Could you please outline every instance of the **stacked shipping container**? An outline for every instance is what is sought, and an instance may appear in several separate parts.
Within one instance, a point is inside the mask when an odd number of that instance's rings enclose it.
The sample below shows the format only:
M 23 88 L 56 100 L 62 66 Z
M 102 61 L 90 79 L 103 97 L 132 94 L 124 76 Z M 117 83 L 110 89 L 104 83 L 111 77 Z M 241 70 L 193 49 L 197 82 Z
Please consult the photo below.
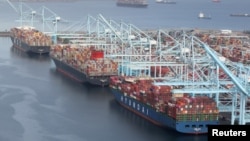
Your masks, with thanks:
M 249 37 L 246 35 L 227 35 L 221 34 L 203 33 L 198 33 L 195 35 L 201 39 L 201 41 L 202 41 L 206 43 L 216 51 L 221 54 L 225 57 L 234 62 L 241 62 L 245 64 L 249 64 L 250 62 L 250 46 Z

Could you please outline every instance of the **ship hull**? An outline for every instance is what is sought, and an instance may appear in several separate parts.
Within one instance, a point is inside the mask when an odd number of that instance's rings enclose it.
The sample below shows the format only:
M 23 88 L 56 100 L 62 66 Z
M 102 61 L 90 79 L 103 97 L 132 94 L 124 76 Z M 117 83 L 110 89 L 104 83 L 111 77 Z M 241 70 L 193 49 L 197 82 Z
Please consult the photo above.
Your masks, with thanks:
M 145 8 L 149 5 L 145 4 L 133 4 L 127 3 L 129 4 L 125 3 L 118 3 L 115 5 L 122 7 L 132 7 L 141 8 Z
M 210 20 L 212 18 L 210 17 L 198 17 L 198 19 L 205 19 Z
M 61 73 L 71 78 L 80 83 L 88 83 L 93 85 L 104 86 L 108 86 L 109 84 L 109 76 L 89 76 L 83 72 L 69 65 L 64 62 L 57 59 L 53 57 L 52 58 L 56 66 L 56 69 Z
M 19 39 L 12 36 L 10 37 L 13 44 L 13 48 L 14 47 L 22 51 L 27 53 L 40 54 L 49 54 L 50 50 L 50 46 L 46 46 L 42 45 L 36 46 L 28 45 L 28 44 L 24 42 Z
M 115 97 L 116 101 L 118 102 L 124 107 L 140 116 L 153 123 L 159 126 L 165 127 L 179 132 L 181 133 L 192 134 L 205 134 L 208 132 L 207 125 L 217 125 L 218 121 L 217 120 L 211 121 L 177 121 L 173 118 L 156 111 L 156 110 L 148 105 L 141 102 L 133 98 L 126 96 L 119 90 L 113 87 L 111 87 L 112 92 Z

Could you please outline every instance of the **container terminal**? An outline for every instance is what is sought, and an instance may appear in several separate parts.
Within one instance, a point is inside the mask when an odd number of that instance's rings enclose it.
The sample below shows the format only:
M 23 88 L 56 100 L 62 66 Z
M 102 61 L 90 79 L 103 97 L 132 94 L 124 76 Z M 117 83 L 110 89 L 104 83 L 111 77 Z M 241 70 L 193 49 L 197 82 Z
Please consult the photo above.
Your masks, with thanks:
M 101 46 L 104 50 L 105 57 L 111 58 L 118 63 L 118 75 L 121 76 L 132 77 L 132 79 L 145 78 L 149 78 L 153 80 L 153 84 L 159 87 L 164 86 L 169 86 L 171 95 L 188 95 L 193 98 L 201 96 L 207 96 L 214 99 L 218 109 L 219 113 L 230 113 L 231 123 L 233 125 L 237 120 L 239 124 L 245 124 L 249 121 L 248 117 L 249 111 L 248 99 L 249 95 L 247 89 L 249 80 L 248 79 L 249 70 L 247 64 L 238 62 L 232 58 L 229 58 L 221 53 L 214 49 L 212 42 L 206 42 L 205 37 L 200 36 L 214 32 L 214 36 L 219 35 L 222 37 L 231 37 L 231 41 L 235 39 L 241 40 L 246 49 L 249 41 L 246 34 L 237 34 L 229 30 L 214 31 L 194 29 L 190 30 L 155 30 L 143 31 L 133 25 L 124 23 L 118 23 L 114 21 L 107 21 L 102 15 L 98 15 L 97 18 L 90 17 L 88 23 L 96 23 L 97 20 L 103 24 L 95 25 L 88 25 L 88 27 L 93 27 L 93 29 L 99 29 L 99 31 L 86 29 L 86 33 L 93 33 L 97 34 L 92 40 L 97 38 L 102 39 L 100 43 L 95 46 Z M 227 42 L 226 46 L 234 46 L 233 42 Z M 199 126 L 195 126 L 192 130 L 198 130 Z M 246 50 L 244 55 L 248 56 L 248 52 Z M 216 38 L 211 35 L 214 40 L 218 38 L 219 40 L 219 36 Z M 222 49 L 224 44 L 220 44 Z M 242 114 L 242 111 L 248 114 Z M 132 87 L 128 87 L 128 89 L 132 89 Z M 238 88 L 238 92 L 234 90 Z M 119 27 L 120 24 L 123 28 Z M 188 127 L 192 128 L 192 125 Z M 219 117 L 224 115 L 219 115 Z
M 86 26 L 94 28 L 90 29 L 88 27 L 84 33 L 92 36 L 91 40 L 99 39 L 99 43 L 95 42 L 97 47 L 103 48 L 105 57 L 110 58 L 118 63 L 118 76 L 111 76 L 110 87 L 117 101 L 130 110 L 158 125 L 160 124 L 164 126 L 163 122 L 167 125 L 177 121 L 179 117 L 186 122 L 181 127 L 175 126 L 174 129 L 183 133 L 190 133 L 197 134 L 206 132 L 205 126 L 211 122 L 217 125 L 220 117 L 229 115 L 230 123 L 245 124 L 249 122 L 249 107 L 248 103 L 249 99 L 248 85 L 249 79 L 249 68 L 247 65 L 248 58 L 242 56 L 242 62 L 235 60 L 238 56 L 229 57 L 222 53 L 228 53 L 221 50 L 224 48 L 232 48 L 237 42 L 241 42 L 244 48 L 248 49 L 248 35 L 241 32 L 239 34 L 229 30 L 220 30 L 222 31 L 192 29 L 188 30 L 170 30 L 164 29 L 143 31 L 133 25 L 122 22 L 118 23 L 112 20 L 108 21 L 101 14 L 96 17 L 89 16 L 87 23 L 100 23 Z M 191 107 L 196 106 L 201 106 L 204 111 L 195 114 L 191 112 L 193 108 L 185 109 L 186 115 L 178 115 L 176 102 L 176 119 L 172 121 L 167 120 L 165 121 L 158 121 L 142 112 L 147 108 L 155 109 L 151 111 L 156 118 L 159 113 L 166 115 L 171 113 L 163 113 L 164 109 L 168 112 L 167 105 L 173 98 L 179 96 L 196 101 L 196 98 L 212 98 L 216 104 L 213 108 L 212 104 L 206 114 L 206 104 L 194 105 L 190 103 Z M 147 98 L 157 96 L 163 96 L 165 92 L 165 101 L 160 97 L 161 101 L 157 101 L 149 106 L 149 102 L 143 103 L 143 95 Z M 150 80 L 149 87 L 137 89 L 137 81 L 143 84 L 149 82 L 146 80 Z M 68 37 L 72 42 L 80 42 L 78 38 L 60 35 L 59 39 Z M 221 44 L 214 44 L 216 40 L 220 41 L 222 40 Z M 244 50 L 243 55 L 248 56 L 248 51 Z M 160 92 L 161 87 L 168 87 Z M 197 119 L 193 124 L 193 119 Z M 147 101 L 144 97 L 144 102 Z M 217 119 L 214 121 L 210 120 Z
M 178 132 L 196 134 L 207 133 L 207 124 L 219 124 L 219 118 L 222 113 L 229 113 L 230 117 L 230 124 L 235 124 L 235 120 L 239 125 L 244 125 L 250 122 L 249 93 L 249 82 L 250 70 L 247 64 L 248 60 L 248 55 L 249 41 L 246 34 L 239 35 L 235 35 L 226 30 L 224 30 L 217 38 L 217 34 L 209 34 L 207 30 L 202 31 L 196 29 L 186 30 L 181 29 L 177 30 L 168 30 L 164 29 L 144 31 L 133 25 L 106 19 L 100 14 L 96 17 L 88 16 L 85 29 L 82 28 L 81 35 L 73 33 L 67 34 L 56 29 L 53 34 L 59 39 L 69 40 L 68 44 L 76 43 L 86 45 L 87 41 L 81 40 L 96 41 L 90 45 L 103 51 L 101 58 L 110 59 L 117 63 L 117 76 L 111 76 L 109 85 L 115 98 L 121 105 L 154 123 L 158 125 L 168 126 Z M 233 52 L 236 55 L 230 58 L 221 51 L 224 48 L 229 48 L 227 53 Z M 146 84 L 150 87 L 141 88 L 138 90 L 137 85 Z M 244 49 L 240 51 L 237 42 L 244 44 Z M 242 55 L 242 62 L 237 61 L 238 55 Z M 182 107 L 180 103 L 190 103 L 186 106 Z M 164 120 L 159 120 L 161 114 Z M 171 123 L 181 123 L 179 126 Z M 151 101 L 153 96 L 156 101 Z M 59 15 L 53 15 L 55 19 Z M 220 42 L 224 44 L 217 44 Z M 170 118 L 171 116 L 176 118 Z

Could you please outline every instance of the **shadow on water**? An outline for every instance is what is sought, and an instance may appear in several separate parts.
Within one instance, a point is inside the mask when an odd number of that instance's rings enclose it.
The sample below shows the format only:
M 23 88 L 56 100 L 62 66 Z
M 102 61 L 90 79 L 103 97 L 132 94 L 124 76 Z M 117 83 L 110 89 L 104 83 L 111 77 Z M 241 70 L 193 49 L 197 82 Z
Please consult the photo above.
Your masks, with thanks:
M 108 86 L 104 87 L 94 85 L 87 83 L 80 83 L 69 77 L 65 75 L 58 71 L 57 70 L 55 67 L 51 67 L 50 70 L 50 74 L 54 76 L 55 77 L 59 78 L 58 80 L 62 83 L 64 83 L 69 86 L 75 87 L 78 86 L 76 87 L 80 87 L 82 88 L 84 93 L 91 95 L 100 94 L 98 93 L 107 94 L 111 94 L 111 92 Z
M 114 99 L 113 99 L 109 101 L 110 110 L 111 108 L 112 112 L 114 112 L 125 122 L 134 126 L 138 126 L 136 127 L 141 129 L 139 130 L 144 130 L 145 132 L 149 132 L 149 134 L 160 134 L 156 136 L 163 136 L 163 138 L 169 139 L 172 141 L 207 141 L 207 136 L 206 134 L 198 135 L 183 134 L 169 128 L 165 127 L 160 127 L 139 116 L 131 111 L 123 107 Z
M 44 54 L 40 55 L 38 54 L 28 53 L 24 52 L 19 49 L 18 49 L 13 46 L 12 45 L 10 49 L 11 51 L 11 55 L 17 56 L 25 59 L 30 59 L 40 61 L 50 61 L 50 57 L 49 54 Z
M 137 115 L 131 111 L 123 107 L 114 99 L 113 99 L 109 101 L 109 105 L 111 109 L 115 112 L 119 114 L 119 116 L 121 116 L 126 120 L 128 121 L 126 122 L 130 122 L 137 125 L 142 128 L 146 129 L 147 128 L 152 128 L 154 125 L 146 120 Z M 172 132 L 171 130 L 170 132 Z

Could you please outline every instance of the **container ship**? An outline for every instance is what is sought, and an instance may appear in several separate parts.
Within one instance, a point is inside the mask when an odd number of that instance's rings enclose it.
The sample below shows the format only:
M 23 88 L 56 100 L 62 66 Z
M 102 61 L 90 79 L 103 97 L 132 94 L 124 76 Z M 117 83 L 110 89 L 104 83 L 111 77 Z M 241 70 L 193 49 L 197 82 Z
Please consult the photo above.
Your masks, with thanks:
M 148 2 L 145 0 L 117 0 L 116 4 L 117 6 L 130 7 L 139 7 L 143 8 L 148 7 Z
M 155 124 L 181 133 L 188 134 L 206 134 L 208 131 L 207 125 L 219 125 L 219 111 L 217 106 L 215 100 L 209 97 L 205 96 L 201 96 L 191 97 L 187 94 L 172 94 L 170 89 L 173 89 L 173 86 L 157 86 L 152 83 L 154 81 L 150 78 L 135 77 L 121 76 L 112 76 L 110 79 L 110 87 L 115 98 L 117 102 L 121 104 L 121 105 L 142 117 Z
M 175 1 L 167 0 L 157 0 L 154 2 L 158 3 L 169 4 L 176 4 L 176 2 Z
M 230 14 L 230 16 L 235 17 L 250 17 L 250 14 L 245 13 L 243 14 Z
M 12 41 L 14 47 L 19 49 L 23 51 L 24 52 L 38 54 L 49 54 L 51 45 L 52 45 L 52 41 L 50 37 L 40 31 L 35 29 L 34 27 L 27 26 L 23 26 L 21 27 L 17 27 L 11 28 L 10 33 L 10 37 Z
M 118 63 L 110 59 L 104 57 L 104 52 L 103 50 L 95 49 L 95 47 L 91 46 L 83 46 L 78 44 L 76 45 L 72 44 L 68 45 L 62 45 L 59 44 L 51 46 L 51 50 L 50 55 L 56 66 L 56 69 L 60 72 L 73 79 L 81 83 L 88 83 L 93 85 L 102 86 L 108 86 L 109 84 L 110 76 L 113 76 L 118 74 Z

